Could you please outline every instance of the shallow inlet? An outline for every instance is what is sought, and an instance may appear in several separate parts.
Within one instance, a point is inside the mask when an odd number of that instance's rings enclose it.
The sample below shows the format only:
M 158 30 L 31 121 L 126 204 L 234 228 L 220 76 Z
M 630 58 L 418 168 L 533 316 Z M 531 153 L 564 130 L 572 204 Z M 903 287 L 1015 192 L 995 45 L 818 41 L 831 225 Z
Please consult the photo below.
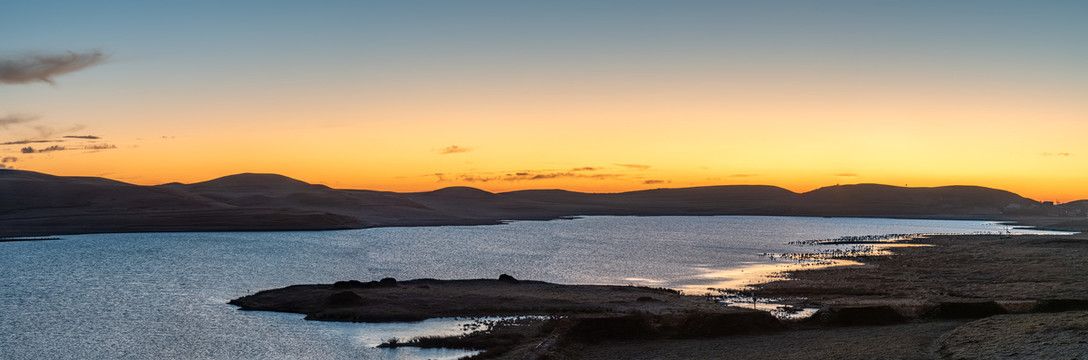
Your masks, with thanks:
M 720 289 L 743 289 L 749 286 L 765 282 L 782 279 L 786 276 L 782 273 L 793 270 L 826 268 L 836 266 L 848 266 L 863 265 L 863 263 L 852 260 L 842 259 L 828 259 L 818 262 L 791 261 L 782 263 L 760 264 L 752 264 L 739 268 L 719 270 L 709 270 L 705 273 L 699 275 L 700 278 L 707 279 L 710 283 L 681 286 L 676 289 L 691 295 L 712 294 Z

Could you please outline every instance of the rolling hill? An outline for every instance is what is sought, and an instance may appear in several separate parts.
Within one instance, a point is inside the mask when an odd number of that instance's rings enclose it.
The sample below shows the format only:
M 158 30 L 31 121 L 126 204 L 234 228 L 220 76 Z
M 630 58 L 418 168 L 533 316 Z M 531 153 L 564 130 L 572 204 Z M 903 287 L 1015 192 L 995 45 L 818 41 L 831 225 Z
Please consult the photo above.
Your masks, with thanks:
M 737 185 L 645 190 L 619 193 L 585 193 L 562 190 L 529 190 L 495 193 L 468 187 L 451 187 L 428 192 L 408 193 L 336 189 L 275 174 L 237 174 L 192 184 L 171 183 L 155 186 L 142 186 L 102 178 L 84 177 L 63 177 L 22 170 L 0 170 L 0 237 L 112 232 L 298 230 L 339 229 L 396 226 L 497 224 L 504 220 L 548 219 L 581 215 L 767 215 L 962 218 L 993 218 L 1017 215 L 1046 215 L 1053 207 L 1006 191 L 974 186 L 911 188 L 874 184 L 838 185 L 800 193 L 773 186 Z

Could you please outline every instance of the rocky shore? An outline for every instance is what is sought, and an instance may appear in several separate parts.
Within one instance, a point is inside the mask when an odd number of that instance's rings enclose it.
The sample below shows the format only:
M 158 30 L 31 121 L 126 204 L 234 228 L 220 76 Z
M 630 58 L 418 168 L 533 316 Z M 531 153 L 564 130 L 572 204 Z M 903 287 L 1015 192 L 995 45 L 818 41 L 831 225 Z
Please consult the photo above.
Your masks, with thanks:
M 909 240 L 915 246 L 890 248 L 893 255 L 855 258 L 866 265 L 791 271 L 787 279 L 758 285 L 753 290 L 756 296 L 774 298 L 779 302 L 796 306 L 821 308 L 812 319 L 793 324 L 791 330 L 756 336 L 738 336 L 693 340 L 671 340 L 652 343 L 621 341 L 577 347 L 581 358 L 670 359 L 713 358 L 762 359 L 804 359 L 823 358 L 850 359 L 1088 359 L 1088 236 L 1080 234 L 1067 236 L 939 236 Z

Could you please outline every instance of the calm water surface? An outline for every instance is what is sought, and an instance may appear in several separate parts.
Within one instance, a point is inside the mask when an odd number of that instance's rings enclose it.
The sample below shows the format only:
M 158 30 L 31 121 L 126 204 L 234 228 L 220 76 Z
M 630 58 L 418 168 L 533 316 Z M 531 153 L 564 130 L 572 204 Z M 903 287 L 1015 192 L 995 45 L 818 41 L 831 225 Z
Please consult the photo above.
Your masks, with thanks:
M 716 284 L 724 279 L 706 276 L 772 261 L 757 254 L 806 251 L 789 241 L 897 233 L 972 233 L 1005 231 L 1002 225 L 981 221 L 722 216 L 718 217 L 600 217 L 544 222 L 515 222 L 502 226 L 395 228 L 317 232 L 197 233 L 108 234 L 65 236 L 60 241 L 0 242 L 0 357 L 17 359 L 154 358 L 357 358 L 391 359 L 454 358 L 468 353 L 459 350 L 374 349 L 383 339 L 430 334 L 453 334 L 464 320 L 441 319 L 409 324 L 358 324 L 303 321 L 302 315 L 238 311 L 226 301 L 263 289 L 306 283 L 329 283 L 345 279 L 492 278 L 503 272 L 519 278 L 563 283 L 632 284 L 685 288 Z

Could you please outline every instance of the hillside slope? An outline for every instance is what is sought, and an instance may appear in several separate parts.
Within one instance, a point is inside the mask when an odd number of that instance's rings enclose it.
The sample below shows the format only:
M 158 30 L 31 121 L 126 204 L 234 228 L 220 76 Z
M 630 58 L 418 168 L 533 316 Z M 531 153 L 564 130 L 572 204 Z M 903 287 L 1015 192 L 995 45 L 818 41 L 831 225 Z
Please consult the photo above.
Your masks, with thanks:
M 645 190 L 619 193 L 585 193 L 562 190 L 530 190 L 496 193 L 468 187 L 451 187 L 428 192 L 410 193 L 335 189 L 274 174 L 237 174 L 192 184 L 173 183 L 154 186 L 140 186 L 102 178 L 84 177 L 62 177 L 27 171 L 0 170 L 0 236 L 39 235 L 107 232 L 340 229 L 391 226 L 496 224 L 504 220 L 548 219 L 581 215 L 771 215 L 958 218 L 1005 218 L 1013 216 L 1046 215 L 1056 208 L 1003 190 L 972 186 L 911 188 L 874 184 L 831 186 L 799 194 L 779 187 L 756 185 L 737 185 Z M 1079 209 L 1080 201 L 1057 209 Z

